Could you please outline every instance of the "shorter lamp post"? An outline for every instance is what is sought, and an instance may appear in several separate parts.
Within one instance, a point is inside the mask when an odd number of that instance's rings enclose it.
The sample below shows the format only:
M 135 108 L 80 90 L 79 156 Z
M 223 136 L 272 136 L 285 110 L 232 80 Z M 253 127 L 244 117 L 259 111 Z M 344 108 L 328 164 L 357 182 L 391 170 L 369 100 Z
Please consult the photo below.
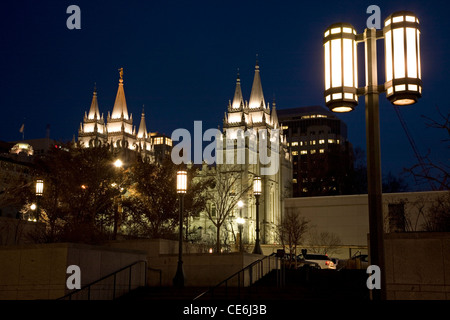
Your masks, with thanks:
M 117 235 L 119 227 L 119 220 L 121 204 L 121 195 L 118 195 L 115 199 L 116 203 L 114 204 L 115 208 L 114 215 L 114 222 L 113 235 L 114 241 L 117 237 Z M 123 162 L 119 159 L 117 159 L 114 163 L 114 165 L 118 170 L 123 167 Z M 119 186 L 118 188 L 119 192 L 121 191 L 120 184 L 119 182 Z M 115 182 L 113 185 L 115 188 L 117 185 Z M 82 187 L 84 190 L 83 186 Z
M 243 201 L 241 200 L 239 200 L 237 204 L 239 208 L 239 216 L 236 220 L 237 224 L 238 224 L 239 236 L 239 252 L 243 252 L 243 248 L 242 244 L 243 240 L 242 241 L 243 233 L 243 228 L 244 220 L 242 217 L 242 208 L 244 205 Z
M 238 224 L 239 234 L 239 252 L 243 252 L 243 239 L 242 241 L 243 234 L 242 236 L 243 230 L 243 225 L 245 221 L 242 217 L 238 217 L 236 220 L 237 224 Z
M 36 184 L 36 193 L 35 191 L 36 197 L 36 221 L 39 221 L 40 211 L 40 200 L 43 195 L 44 185 L 44 183 L 42 179 L 37 179 Z
M 182 236 L 183 228 L 183 220 L 184 200 L 184 196 L 187 191 L 187 172 L 183 170 L 179 170 L 177 173 L 177 192 L 179 195 L 180 204 L 179 217 L 179 244 L 178 261 L 177 270 L 173 282 L 174 286 L 179 287 L 184 287 L 184 276 L 182 256 L 182 250 L 183 234 Z
M 256 230 L 256 235 L 255 246 L 253 252 L 255 254 L 262 254 L 262 249 L 261 251 L 259 233 L 260 232 L 259 225 L 259 200 L 262 190 L 262 184 L 261 177 L 257 176 L 255 176 L 253 182 L 253 191 L 256 201 L 255 206 L 256 204 L 256 227 L 255 232 Z

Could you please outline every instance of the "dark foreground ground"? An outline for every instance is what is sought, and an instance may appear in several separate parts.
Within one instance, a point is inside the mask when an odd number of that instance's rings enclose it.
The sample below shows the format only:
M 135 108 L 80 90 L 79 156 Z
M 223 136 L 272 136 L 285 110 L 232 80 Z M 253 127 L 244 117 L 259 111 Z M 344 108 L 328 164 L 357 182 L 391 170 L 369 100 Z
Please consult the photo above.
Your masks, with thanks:
M 300 270 L 292 270 L 286 269 L 284 275 L 284 279 L 280 273 L 274 270 L 262 279 L 251 286 L 245 288 L 227 287 L 223 286 L 216 288 L 213 292 L 209 292 L 194 300 L 194 299 L 210 288 L 196 287 L 187 287 L 180 289 L 169 287 L 146 287 L 140 288 L 122 297 L 121 300 L 132 300 L 136 301 L 151 300 L 181 300 L 202 301 L 238 299 L 251 300 L 267 300 L 271 301 L 290 300 L 307 300 L 312 301 L 335 300 L 370 301 L 370 292 L 366 286 L 366 281 L 368 276 L 365 270 L 312 270 L 308 271 Z

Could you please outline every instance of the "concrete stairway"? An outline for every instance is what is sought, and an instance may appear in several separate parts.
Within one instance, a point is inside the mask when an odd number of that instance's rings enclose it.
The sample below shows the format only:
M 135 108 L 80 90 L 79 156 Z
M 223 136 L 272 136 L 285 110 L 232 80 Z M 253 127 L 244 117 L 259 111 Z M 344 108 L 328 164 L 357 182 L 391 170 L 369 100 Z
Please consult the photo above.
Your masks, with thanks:
M 196 301 L 235 299 L 256 300 L 360 300 L 369 300 L 369 291 L 366 287 L 367 275 L 364 270 L 343 270 L 338 271 L 332 270 L 312 270 L 308 271 L 300 270 L 285 270 L 284 285 L 280 285 L 279 280 L 279 274 L 274 270 L 258 281 L 251 286 L 246 288 L 228 287 L 220 287 L 215 289 L 213 295 L 207 293 Z M 199 287 L 187 287 L 183 288 L 165 287 L 142 287 L 120 298 L 124 300 L 188 300 L 193 301 L 195 297 L 206 291 L 209 288 Z

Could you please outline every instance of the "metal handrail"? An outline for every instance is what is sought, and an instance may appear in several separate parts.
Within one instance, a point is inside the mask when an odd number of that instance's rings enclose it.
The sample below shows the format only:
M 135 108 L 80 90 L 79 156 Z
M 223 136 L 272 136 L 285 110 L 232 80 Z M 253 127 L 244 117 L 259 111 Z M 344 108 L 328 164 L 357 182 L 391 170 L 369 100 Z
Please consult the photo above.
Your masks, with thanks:
M 161 288 L 162 284 L 162 269 L 155 268 L 149 267 L 147 267 L 147 270 L 154 271 L 154 272 L 158 272 L 159 274 L 159 285 Z
M 242 288 L 245 284 L 244 278 L 246 270 L 249 270 L 249 287 L 254 283 L 259 280 L 264 276 L 263 265 L 263 261 L 268 258 L 269 264 L 269 272 L 271 271 L 270 262 L 271 256 L 266 256 L 253 262 L 248 265 L 240 270 L 236 272 L 220 282 L 216 285 L 212 287 L 195 297 L 193 300 L 196 300 L 209 293 L 212 297 L 214 294 L 214 290 L 219 287 L 225 284 L 226 290 L 228 289 L 228 282 L 232 279 L 237 276 L 238 284 L 238 291 L 240 295 L 241 282 L 241 278 L 240 274 L 243 273 L 242 282 Z M 256 264 L 261 266 L 261 272 L 258 272 L 259 277 L 253 281 L 253 268 Z M 276 263 L 275 265 L 276 269 L 278 267 Z
M 128 292 L 132 291 L 131 290 L 131 268 L 135 265 L 140 263 L 144 263 L 145 267 L 144 271 L 145 273 L 144 278 L 146 282 L 147 280 L 147 261 L 145 260 L 139 260 L 135 262 L 109 274 L 102 277 L 101 278 L 90 283 L 57 299 L 58 300 L 64 300 L 68 298 L 71 300 L 72 296 L 86 289 L 88 290 L 88 300 L 90 300 L 90 290 L 92 286 L 108 278 L 113 277 L 114 277 L 113 294 L 113 299 L 115 299 L 116 281 L 116 276 L 118 273 L 123 271 L 129 268 L 130 270 L 129 275 Z

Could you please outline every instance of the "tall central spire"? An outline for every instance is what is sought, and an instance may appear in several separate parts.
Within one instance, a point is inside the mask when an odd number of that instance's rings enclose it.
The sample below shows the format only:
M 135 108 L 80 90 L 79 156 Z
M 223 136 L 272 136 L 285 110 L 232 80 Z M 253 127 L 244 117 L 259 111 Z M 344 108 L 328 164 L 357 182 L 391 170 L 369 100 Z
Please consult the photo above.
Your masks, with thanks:
M 117 93 L 113 110 L 111 116 L 112 119 L 118 119 L 122 117 L 127 120 L 129 119 L 128 114 L 127 107 L 124 90 L 123 85 L 123 68 L 120 68 L 119 71 L 120 78 L 119 81 L 119 85 Z
M 254 79 L 253 83 L 249 102 L 249 108 L 252 109 L 256 109 L 261 107 L 261 105 L 264 109 L 266 106 L 263 93 L 261 81 L 260 74 L 258 59 L 256 60 L 255 71 Z

